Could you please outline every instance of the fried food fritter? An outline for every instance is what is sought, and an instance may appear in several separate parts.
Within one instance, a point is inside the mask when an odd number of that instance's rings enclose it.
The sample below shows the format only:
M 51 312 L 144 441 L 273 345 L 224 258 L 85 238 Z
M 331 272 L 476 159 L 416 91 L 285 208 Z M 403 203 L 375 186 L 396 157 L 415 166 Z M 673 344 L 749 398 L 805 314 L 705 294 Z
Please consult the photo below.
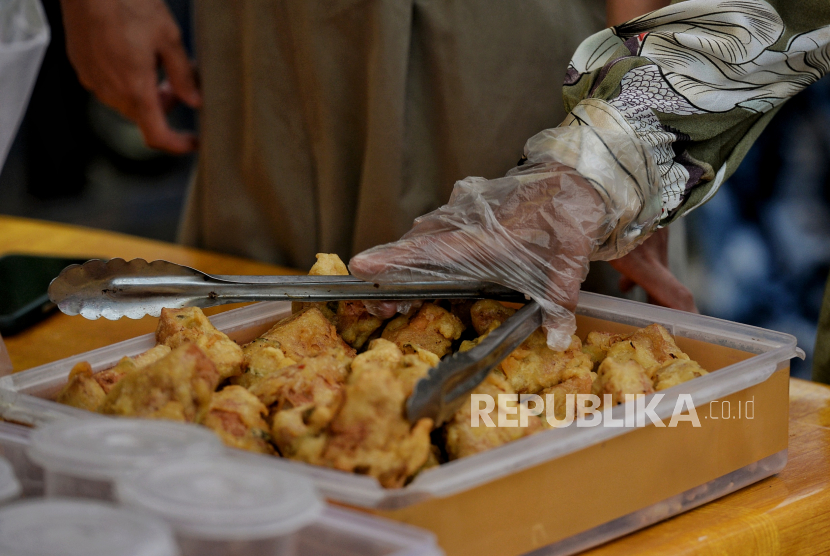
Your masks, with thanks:
M 322 276 L 349 275 L 349 270 L 337 254 L 319 253 L 316 256 L 316 261 L 309 271 L 308 275 Z
M 300 363 L 280 369 L 266 376 L 251 387 L 251 392 L 270 409 L 270 428 L 273 441 L 283 456 L 311 463 L 319 463 L 326 439 L 324 433 L 342 403 L 344 386 L 348 372 L 349 359 L 340 352 L 332 352 L 304 359 Z
M 246 371 L 241 375 L 232 378 L 230 383 L 242 386 L 249 389 L 266 377 L 286 367 L 296 365 L 295 361 L 287 357 L 279 347 L 279 342 L 262 338 L 258 338 L 242 347 Z
M 338 304 L 335 319 L 336 329 L 346 343 L 357 349 L 361 348 L 372 335 L 382 326 L 383 322 L 380 318 L 373 315 L 368 311 L 362 301 L 340 301 Z
M 157 342 L 174 349 L 187 343 L 193 343 L 199 346 L 213 362 L 222 379 L 224 379 L 241 374 L 243 370 L 243 354 L 240 346 L 226 335 L 214 327 L 209 320 L 199 308 L 192 307 L 180 309 L 162 309 L 158 327 L 156 333 Z
M 268 331 L 260 337 L 263 339 L 278 342 L 278 346 L 288 358 L 298 362 L 305 358 L 314 357 L 326 353 L 341 352 L 349 358 L 354 357 L 355 350 L 345 343 L 337 333 L 335 326 L 329 321 L 317 307 L 309 307 L 278 322 Z
M 511 386 L 517 393 L 538 393 L 543 390 L 555 386 L 575 374 L 590 376 L 592 365 L 589 357 L 581 351 L 581 342 L 578 337 L 572 335 L 572 341 L 568 349 L 562 352 L 550 350 L 545 333 L 542 329 L 538 329 L 502 362 L 500 367 Z
M 652 378 L 655 391 L 663 390 L 699 377 L 708 374 L 697 362 L 690 360 L 679 359 L 668 362 L 655 371 Z
M 604 404 L 604 394 L 610 394 L 613 405 L 624 403 L 626 394 L 649 394 L 654 392 L 652 382 L 648 374 L 641 364 L 634 359 L 620 360 L 609 356 L 599 366 L 596 380 L 593 385 L 592 392 L 600 397 L 602 403 Z
M 125 416 L 168 419 L 182 421 L 194 421 L 199 413 L 209 405 L 212 396 L 221 379 L 216 367 L 200 347 L 192 343 L 185 343 L 151 365 L 130 371 L 114 386 L 98 409 L 101 413 Z
M 518 393 L 529 393 L 536 394 L 578 374 L 589 378 L 592 367 L 589 356 L 582 352 L 580 339 L 574 335 L 568 349 L 562 352 L 552 350 L 548 348 L 545 332 L 540 328 L 533 332 L 520 346 L 504 359 L 498 368 L 504 375 L 512 390 Z M 471 316 L 474 327 L 480 335 L 485 336 L 494 330 L 516 312 L 514 309 L 506 307 L 493 300 L 482 300 L 475 303 L 471 310 Z M 467 344 L 463 348 L 469 349 L 482 338 Z
M 472 396 L 445 425 L 445 436 L 446 450 L 451 460 L 457 459 L 483 452 L 543 430 L 543 421 L 537 416 L 528 416 L 528 427 L 503 427 L 499 426 L 489 427 L 481 420 L 476 428 L 471 425 L 472 405 Z M 498 426 L 498 413 L 503 406 L 516 407 L 518 402 L 499 401 L 498 394 L 516 394 L 511 385 L 496 372 L 492 372 L 472 393 L 491 395 L 495 403 L 494 409 L 488 414 L 493 423 Z M 518 420 L 518 415 L 508 415 L 509 420 Z
M 87 362 L 78 362 L 71 370 L 68 376 L 68 382 L 61 390 L 56 397 L 56 401 L 59 403 L 91 411 L 95 411 L 103 402 L 106 396 L 102 386 L 95 380 L 95 376 L 89 363 Z
M 516 309 L 507 307 L 494 300 L 485 299 L 477 301 L 473 304 L 470 310 L 471 321 L 476 332 L 479 336 L 484 336 L 499 326 L 515 313 Z
M 257 397 L 241 386 L 232 385 L 224 387 L 221 391 L 213 393 L 209 404 L 198 419 L 199 423 L 213 430 L 227 446 L 258 453 L 269 454 L 276 454 L 269 441 L 270 437 L 267 424 L 264 418 L 267 414 L 268 410 Z
M 576 399 L 575 395 L 592 393 L 592 389 L 593 383 L 596 379 L 596 374 L 585 366 L 570 366 L 565 368 L 560 376 L 561 382 L 554 386 L 544 389 L 539 395 L 548 403 L 548 395 L 552 395 L 553 405 L 554 403 L 553 413 L 556 419 L 561 420 L 565 419 L 569 408 L 567 402 L 567 394 L 573 394 L 572 403 L 569 405 L 573 415 L 576 416 Z M 546 416 L 550 409 L 546 405 Z
M 123 357 L 113 368 L 94 373 L 88 361 L 76 364 L 70 372 L 67 383 L 55 398 L 57 402 L 87 410 L 94 411 L 99 407 L 115 384 L 123 378 L 129 371 L 142 368 L 151 364 L 170 353 L 170 347 L 158 345 L 145 352 L 134 357 Z
M 400 315 L 388 323 L 382 334 L 382 338 L 393 342 L 405 353 L 417 353 L 418 348 L 430 351 L 440 358 L 449 353 L 452 342 L 460 337 L 464 329 L 460 320 L 454 315 L 439 306 L 432 303 L 425 303 L 411 319 L 404 315 Z
M 352 371 L 345 387 L 345 398 L 340 410 L 331 424 L 323 457 L 326 464 L 337 469 L 374 476 L 386 488 L 400 487 L 426 463 L 431 452 L 430 435 L 433 425 L 431 419 L 421 419 L 412 427 L 404 415 L 405 402 L 412 387 L 407 385 L 415 373 L 401 373 L 409 367 L 427 366 L 415 356 L 406 356 L 389 342 L 376 340 L 365 353 L 358 355 L 351 364 Z
M 649 377 L 661 366 L 673 360 L 689 360 L 688 356 L 680 350 L 667 330 L 659 324 L 653 324 L 636 331 L 632 334 L 608 347 L 606 357 L 621 363 L 632 359 L 641 365 Z
M 599 364 L 605 359 L 608 350 L 610 346 L 626 338 L 625 335 L 599 331 L 591 331 L 588 334 L 581 350 L 590 357 L 593 364 L 594 371 L 598 370 Z
M 296 313 L 308 307 L 317 307 L 335 326 L 337 331 L 346 343 L 357 349 L 361 348 L 365 343 L 381 326 L 384 321 L 368 312 L 362 301 L 337 301 L 325 303 L 308 303 L 296 302 L 292 303 L 292 312 Z M 309 271 L 309 275 L 326 276 L 349 275 L 347 267 L 336 254 L 317 253 L 317 261 Z

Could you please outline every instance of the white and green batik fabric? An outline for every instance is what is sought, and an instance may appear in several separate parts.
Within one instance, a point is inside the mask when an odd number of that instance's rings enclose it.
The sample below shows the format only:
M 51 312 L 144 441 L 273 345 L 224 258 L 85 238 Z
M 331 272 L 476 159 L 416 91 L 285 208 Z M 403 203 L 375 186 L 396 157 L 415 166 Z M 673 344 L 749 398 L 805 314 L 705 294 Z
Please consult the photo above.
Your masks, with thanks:
M 707 201 L 735 170 L 752 143 L 782 103 L 830 71 L 830 3 L 825 0 L 690 0 L 674 4 L 586 38 L 574 55 L 567 72 L 564 89 L 565 104 L 570 113 L 562 125 L 588 125 L 633 134 L 652 147 L 661 178 L 661 225 Z

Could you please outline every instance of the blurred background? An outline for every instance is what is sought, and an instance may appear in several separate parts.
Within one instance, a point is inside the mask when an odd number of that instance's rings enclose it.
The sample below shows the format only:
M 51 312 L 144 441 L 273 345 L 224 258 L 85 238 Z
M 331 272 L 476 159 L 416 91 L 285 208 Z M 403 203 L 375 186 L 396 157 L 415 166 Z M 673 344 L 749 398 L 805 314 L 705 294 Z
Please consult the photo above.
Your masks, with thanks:
M 786 104 L 747 156 L 740 169 L 710 202 L 690 214 L 686 220 L 688 270 L 682 278 L 695 293 L 699 309 L 704 314 L 794 334 L 808 359 L 793 362 L 793 375 L 809 378 L 818 314 L 830 264 L 830 81 L 825 78 Z M 53 35 L 27 113 L 0 178 L 0 213 L 95 227 L 167 241 L 175 241 L 178 220 L 195 160 L 193 156 L 171 157 L 144 147 L 139 129 L 93 99 L 78 82 L 66 56 L 58 0 L 43 0 Z M 168 0 L 188 47 L 192 47 L 188 0 Z M 177 109 L 171 116 L 177 127 L 195 129 L 195 116 L 187 109 Z

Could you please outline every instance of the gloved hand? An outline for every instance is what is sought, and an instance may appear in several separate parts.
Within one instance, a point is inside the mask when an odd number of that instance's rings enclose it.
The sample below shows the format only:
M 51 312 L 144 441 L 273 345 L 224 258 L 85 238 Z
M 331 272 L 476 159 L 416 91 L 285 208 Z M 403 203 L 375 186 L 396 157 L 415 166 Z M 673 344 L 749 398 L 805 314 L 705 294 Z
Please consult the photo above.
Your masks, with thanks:
M 591 258 L 613 258 L 627 253 L 655 227 L 659 214 L 658 175 L 649 149 L 634 137 L 583 126 L 547 130 L 531 138 L 526 145 L 524 162 L 499 179 L 468 178 L 456 183 L 448 204 L 415 220 L 413 228 L 398 241 L 367 250 L 350 260 L 350 272 L 365 280 L 379 282 L 415 280 L 477 279 L 499 283 L 527 294 L 543 307 L 549 347 L 565 350 L 575 329 L 574 307 Z

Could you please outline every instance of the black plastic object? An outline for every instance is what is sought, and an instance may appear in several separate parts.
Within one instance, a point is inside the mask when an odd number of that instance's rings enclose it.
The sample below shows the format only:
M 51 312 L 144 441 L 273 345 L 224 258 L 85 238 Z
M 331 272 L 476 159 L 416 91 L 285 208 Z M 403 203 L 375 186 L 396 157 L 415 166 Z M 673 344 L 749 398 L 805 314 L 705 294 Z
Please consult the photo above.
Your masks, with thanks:
M 68 265 L 82 263 L 88 259 L 81 259 L 34 255 L 11 254 L 0 257 L 0 334 L 10 336 L 42 320 L 54 310 L 55 306 L 49 299 L 47 293 L 49 284 Z

